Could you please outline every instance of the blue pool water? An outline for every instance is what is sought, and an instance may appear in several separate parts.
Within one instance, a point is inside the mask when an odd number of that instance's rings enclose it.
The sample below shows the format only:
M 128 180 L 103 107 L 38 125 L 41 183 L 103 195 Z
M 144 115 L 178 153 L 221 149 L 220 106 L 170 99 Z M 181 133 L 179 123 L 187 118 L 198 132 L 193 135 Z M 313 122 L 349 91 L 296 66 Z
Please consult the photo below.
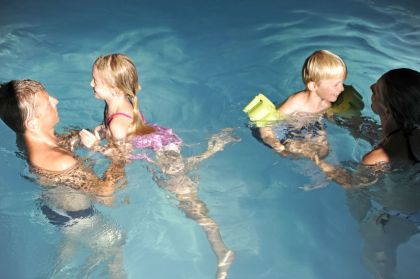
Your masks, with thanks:
M 327 4 L 321 1 L 163 1 L 18 1 L 2 4 L 0 12 L 0 81 L 29 78 L 43 82 L 51 94 L 59 99 L 60 131 L 69 126 L 92 128 L 101 121 L 103 103 L 95 99 L 89 86 L 91 66 L 97 55 L 114 52 L 126 53 L 134 60 L 138 68 L 143 89 L 140 93 L 140 106 L 147 119 L 174 129 L 184 140 L 184 155 L 189 156 L 204 151 L 209 137 L 221 128 L 235 127 L 241 142 L 227 146 L 224 151 L 205 161 L 191 175 L 198 179 L 199 198 L 208 206 L 210 216 L 218 223 L 224 243 L 237 254 L 229 273 L 229 278 L 375 278 L 377 270 L 386 269 L 389 278 L 419 278 L 420 237 L 418 229 L 404 223 L 395 232 L 390 230 L 382 250 L 375 251 L 377 257 L 395 257 L 395 263 L 372 264 L 365 247 L 380 241 L 374 234 L 383 229 L 354 214 L 364 209 L 365 193 L 359 198 L 326 179 L 311 161 L 279 157 L 252 137 L 242 108 L 260 91 L 277 103 L 303 87 L 299 73 L 304 59 L 316 49 L 328 49 L 340 55 L 346 62 L 349 73 L 346 83 L 351 84 L 362 94 L 366 105 L 363 114 L 378 120 L 371 110 L 369 85 L 387 70 L 401 66 L 420 70 L 420 5 L 418 1 L 362 1 L 340 0 Z M 18 156 L 14 134 L 0 122 L 0 246 L 0 278 L 108 278 L 109 256 L 122 255 L 119 272 L 130 278 L 215 278 L 216 259 L 201 227 L 178 209 L 176 200 L 155 184 L 145 162 L 136 161 L 126 167 L 129 185 L 117 193 L 114 207 L 95 205 L 96 219 L 83 231 L 62 230 L 48 223 L 38 204 L 42 189 L 30 180 L 27 164 Z M 357 161 L 372 147 L 366 142 L 353 138 L 346 129 L 327 123 L 331 154 L 327 159 L 332 162 Z M 56 274 L 60 251 L 66 251 L 67 247 L 73 247 L 73 253 Z M 406 202 L 420 208 L 419 196 L 411 195 Z M 319 187 L 311 191 L 304 191 L 306 185 Z M 113 249 L 100 249 L 111 241 Z M 95 157 L 101 167 L 101 157 Z M 94 258 L 96 252 L 103 257 Z

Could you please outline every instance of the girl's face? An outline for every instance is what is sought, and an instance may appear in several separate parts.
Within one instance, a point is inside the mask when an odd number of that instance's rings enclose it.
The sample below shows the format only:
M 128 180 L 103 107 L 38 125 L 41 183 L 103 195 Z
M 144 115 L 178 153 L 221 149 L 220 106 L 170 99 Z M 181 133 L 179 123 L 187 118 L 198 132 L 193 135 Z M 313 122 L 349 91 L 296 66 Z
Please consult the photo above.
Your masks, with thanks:
M 97 71 L 96 67 L 93 67 L 92 75 L 92 79 L 90 83 L 91 86 L 94 92 L 94 96 L 98 99 L 106 100 L 112 98 L 114 95 L 114 90 L 106 84 L 99 72 Z
M 326 79 L 322 80 L 317 83 L 316 84 L 316 90 L 319 97 L 327 101 L 332 103 L 336 101 L 338 97 L 344 89 L 343 83 L 345 78 L 341 77 L 337 77 L 337 78 Z

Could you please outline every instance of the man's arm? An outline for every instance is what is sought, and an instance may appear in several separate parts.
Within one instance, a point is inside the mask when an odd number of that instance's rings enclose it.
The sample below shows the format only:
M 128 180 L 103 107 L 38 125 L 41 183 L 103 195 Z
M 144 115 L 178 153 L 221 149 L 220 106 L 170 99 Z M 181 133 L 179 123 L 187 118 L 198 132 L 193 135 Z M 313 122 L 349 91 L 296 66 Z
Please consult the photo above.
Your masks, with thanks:
M 58 185 L 67 186 L 93 196 L 98 197 L 102 200 L 107 199 L 106 203 L 109 204 L 109 200 L 116 189 L 122 187 L 125 180 L 124 161 L 116 159 L 112 161 L 102 177 L 97 176 L 91 167 L 87 166 L 82 160 L 74 157 L 68 153 L 61 150 L 59 150 L 45 158 L 49 163 L 41 166 L 39 165 L 33 168 L 38 175 L 40 184 L 48 186 L 54 186 Z

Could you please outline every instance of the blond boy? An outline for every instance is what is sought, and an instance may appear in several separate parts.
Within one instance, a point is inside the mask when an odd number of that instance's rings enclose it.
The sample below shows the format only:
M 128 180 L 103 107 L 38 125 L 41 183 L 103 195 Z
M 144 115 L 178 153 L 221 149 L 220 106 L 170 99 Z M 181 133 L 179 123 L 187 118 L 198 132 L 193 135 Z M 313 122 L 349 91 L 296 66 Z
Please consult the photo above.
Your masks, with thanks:
M 288 116 L 298 113 L 319 114 L 323 113 L 330 108 L 344 89 L 343 83 L 347 75 L 346 65 L 340 57 L 327 50 L 317 50 L 306 59 L 302 69 L 302 78 L 306 87 L 305 90 L 301 91 L 290 96 L 277 110 L 282 114 Z M 283 154 L 286 148 L 276 136 L 271 127 L 265 127 L 260 129 L 261 139 L 279 153 Z

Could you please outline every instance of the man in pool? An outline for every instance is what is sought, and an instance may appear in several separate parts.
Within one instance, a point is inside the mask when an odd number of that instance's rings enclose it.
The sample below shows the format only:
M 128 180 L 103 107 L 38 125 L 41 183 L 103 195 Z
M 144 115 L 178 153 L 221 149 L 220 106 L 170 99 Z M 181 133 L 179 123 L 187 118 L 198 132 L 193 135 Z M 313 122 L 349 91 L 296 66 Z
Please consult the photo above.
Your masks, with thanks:
M 32 80 L 14 80 L 1 85 L 0 90 L 0 117 L 16 134 L 19 140 L 23 140 L 24 153 L 30 166 L 32 172 L 37 175 L 40 184 L 47 186 L 65 185 L 78 190 L 107 202 L 115 190 L 115 184 L 124 178 L 124 164 L 122 160 L 113 160 L 102 178 L 98 178 L 93 170 L 83 164 L 81 160 L 76 157 L 71 150 L 70 137 L 61 137 L 55 134 L 55 127 L 59 120 L 57 108 L 58 100 L 51 96 L 40 82 Z

